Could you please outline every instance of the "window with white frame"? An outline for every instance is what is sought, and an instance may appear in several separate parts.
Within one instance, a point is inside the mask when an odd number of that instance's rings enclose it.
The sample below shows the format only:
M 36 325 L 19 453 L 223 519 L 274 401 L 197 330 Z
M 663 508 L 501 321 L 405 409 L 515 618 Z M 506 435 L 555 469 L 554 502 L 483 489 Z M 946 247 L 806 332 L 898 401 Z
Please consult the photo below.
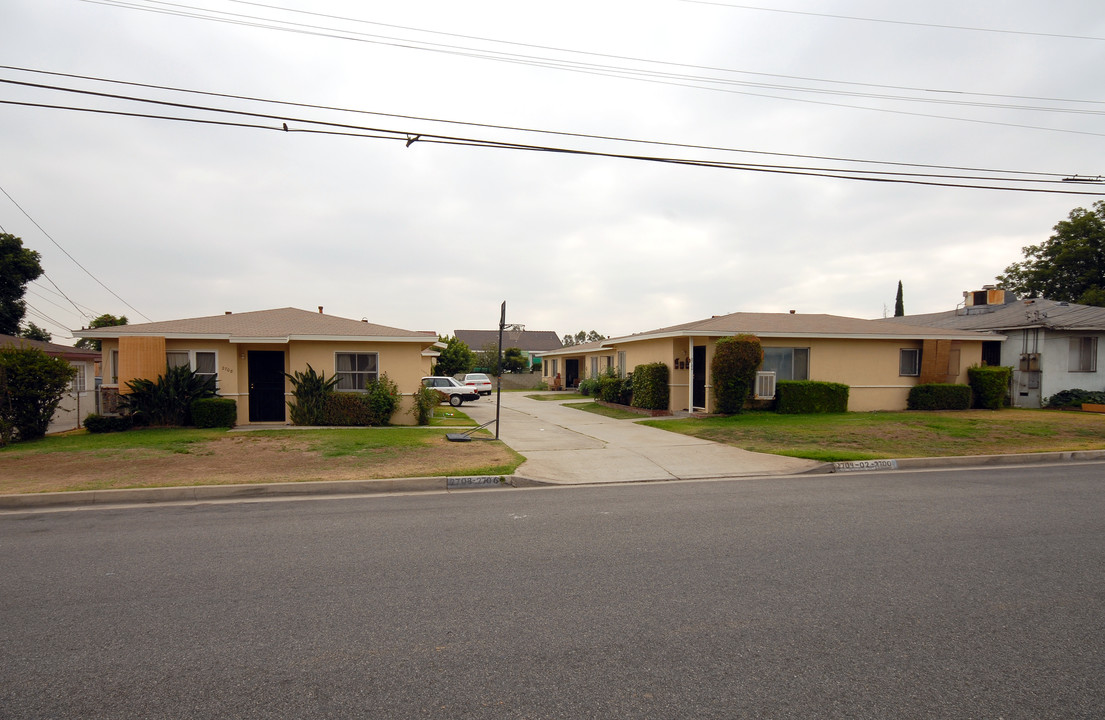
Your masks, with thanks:
M 111 384 L 117 385 L 119 381 L 119 373 L 118 369 L 119 365 L 119 354 L 118 350 L 112 350 L 110 353 L 110 357 L 109 361 L 110 365 L 109 370 Z
M 217 382 L 217 353 L 213 351 L 183 350 L 174 350 L 166 353 L 168 367 L 186 367 L 190 369 L 201 379 L 213 378 Z
M 618 351 L 617 355 L 618 369 L 618 376 L 623 379 L 626 375 L 626 351 Z
M 764 372 L 774 372 L 776 380 L 809 380 L 809 348 L 777 347 L 763 347 L 764 357 L 760 370 Z
M 83 363 L 78 363 L 71 366 L 77 371 L 72 381 L 71 386 L 72 391 L 78 393 L 85 392 L 87 389 L 87 366 Z
M 1068 368 L 1070 372 L 1096 372 L 1097 336 L 1084 336 L 1082 337 L 1070 337 L 1069 342 L 1069 364 Z
M 899 375 L 915 377 L 920 375 L 921 363 L 921 350 L 917 348 L 900 348 L 899 369 Z
M 599 359 L 596 355 L 595 357 L 590 358 L 590 377 L 594 378 L 598 377 L 599 371 Z
M 340 352 L 335 354 L 335 373 L 338 378 L 336 389 L 340 391 L 362 391 L 366 389 L 368 382 L 378 379 L 378 353 L 360 353 Z

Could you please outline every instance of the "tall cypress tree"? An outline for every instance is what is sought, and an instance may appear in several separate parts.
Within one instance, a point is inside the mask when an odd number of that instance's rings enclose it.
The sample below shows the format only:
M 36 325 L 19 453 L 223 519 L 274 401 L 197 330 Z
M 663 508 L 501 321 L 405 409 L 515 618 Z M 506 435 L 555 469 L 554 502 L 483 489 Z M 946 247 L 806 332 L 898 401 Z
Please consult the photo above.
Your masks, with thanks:
M 894 314 L 895 317 L 901 317 L 905 315 L 903 297 L 903 288 L 902 283 L 899 279 L 897 290 Z

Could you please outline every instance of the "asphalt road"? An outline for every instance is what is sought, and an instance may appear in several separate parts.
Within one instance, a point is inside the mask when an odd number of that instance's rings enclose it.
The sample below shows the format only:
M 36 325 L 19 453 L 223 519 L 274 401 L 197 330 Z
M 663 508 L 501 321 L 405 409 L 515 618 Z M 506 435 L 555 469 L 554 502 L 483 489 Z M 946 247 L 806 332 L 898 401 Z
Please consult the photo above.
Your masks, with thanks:
M 523 490 L 477 490 L 463 493 L 0 514 L 0 718 L 1105 718 L 1105 464 L 997 470 L 792 477 L 756 480 Z

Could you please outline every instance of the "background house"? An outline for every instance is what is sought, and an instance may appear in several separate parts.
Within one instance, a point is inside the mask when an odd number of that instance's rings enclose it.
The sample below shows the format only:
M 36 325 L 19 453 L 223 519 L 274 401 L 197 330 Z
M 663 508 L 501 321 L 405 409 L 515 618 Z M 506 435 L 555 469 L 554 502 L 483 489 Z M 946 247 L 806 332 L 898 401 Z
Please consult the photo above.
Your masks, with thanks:
M 79 427 L 81 419 L 89 413 L 97 412 L 96 399 L 96 384 L 101 358 L 101 352 L 7 335 L 0 335 L 0 346 L 29 347 L 41 350 L 50 356 L 64 358 L 77 372 L 68 391 L 59 404 L 49 425 L 48 432 L 61 432 Z
M 1105 333 L 1105 308 L 1041 299 L 1018 299 L 1013 294 L 994 286 L 985 286 L 982 290 L 963 292 L 963 302 L 953 310 L 885 319 L 881 322 L 916 324 L 960 330 L 995 331 L 1004 336 L 1004 340 L 992 340 L 984 343 L 982 361 L 987 364 L 1013 367 L 1012 402 L 1016 407 L 1040 407 L 1051 395 L 1066 389 L 1105 390 L 1105 370 L 1098 370 L 1097 353 Z
M 843 383 L 850 386 L 849 410 L 904 410 L 909 391 L 916 384 L 935 382 L 966 383 L 968 366 L 981 363 L 983 343 L 1001 336 L 963 330 L 880 323 L 876 321 L 820 314 L 735 313 L 544 353 L 543 373 L 548 383 L 559 371 L 567 386 L 569 376 L 590 377 L 607 357 L 621 376 L 641 364 L 662 362 L 671 368 L 670 411 L 712 411 L 715 405 L 711 383 L 712 361 L 717 339 L 747 333 L 758 337 L 765 351 L 761 370 L 769 382 L 758 387 L 762 397 L 774 396 L 774 380 L 811 380 Z
M 411 394 L 420 388 L 420 381 L 432 358 L 423 355 L 438 344 L 435 332 L 416 332 L 323 314 L 321 306 L 317 313 L 293 308 L 237 313 L 162 322 L 76 330 L 76 336 L 102 339 L 105 392 L 126 392 L 126 383 L 137 378 L 153 379 L 165 372 L 167 365 L 187 365 L 197 373 L 215 376 L 219 395 L 237 400 L 238 423 L 285 422 L 292 387 L 285 374 L 306 371 L 308 365 L 328 377 L 338 375 L 338 392 L 362 392 L 367 381 L 385 372 L 405 397 L 392 420 L 395 424 L 413 424 Z
M 562 342 L 555 331 L 532 331 L 522 330 L 504 333 L 503 338 L 503 349 L 515 347 L 520 349 L 524 358 L 531 364 L 535 356 L 542 352 L 562 347 Z M 488 347 L 497 348 L 499 340 L 499 330 L 454 330 L 454 336 L 465 344 L 474 352 L 478 352 Z

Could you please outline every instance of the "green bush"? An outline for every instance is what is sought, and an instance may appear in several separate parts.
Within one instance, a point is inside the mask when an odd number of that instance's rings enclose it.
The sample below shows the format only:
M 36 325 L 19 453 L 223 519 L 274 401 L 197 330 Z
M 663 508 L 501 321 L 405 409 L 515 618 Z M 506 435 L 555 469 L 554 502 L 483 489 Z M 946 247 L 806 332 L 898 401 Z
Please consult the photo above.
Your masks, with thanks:
M 0 446 L 14 440 L 24 441 L 43 437 L 46 433 L 50 420 L 76 372 L 64 359 L 51 357 L 37 348 L 8 346 L 0 349 Z
M 133 425 L 133 418 L 129 415 L 101 415 L 93 413 L 88 415 L 84 420 L 84 426 L 89 433 L 105 433 L 126 431 L 132 429 Z
M 1105 404 L 1105 392 L 1091 391 L 1080 389 L 1069 389 L 1057 393 L 1047 398 L 1045 406 L 1051 408 L 1078 407 L 1085 403 L 1098 404 Z
M 191 424 L 191 405 L 194 400 L 215 396 L 215 380 L 213 376 L 200 377 L 187 366 L 167 367 L 166 373 L 153 381 L 141 378 L 126 383 L 131 393 L 121 396 L 120 406 L 134 414 L 136 423 L 158 426 L 182 426 Z
M 670 398 L 670 368 L 663 363 L 652 363 L 634 367 L 632 386 L 632 406 L 653 410 L 668 410 Z
M 231 428 L 236 425 L 237 413 L 237 408 L 235 400 L 228 398 L 204 398 L 193 401 L 191 408 L 191 416 L 194 425 L 199 428 Z
M 1008 396 L 1012 375 L 1012 367 L 990 366 L 968 368 L 968 378 L 972 393 L 972 403 L 975 408 L 1000 409 L 1008 404 Z
M 763 361 L 763 352 L 761 344 L 757 337 L 745 334 L 719 339 L 716 344 L 712 367 L 712 380 L 719 413 L 732 414 L 740 413 L 752 390 L 756 375 L 756 371 Z
M 335 392 L 326 396 L 320 425 L 343 426 L 376 426 L 387 425 L 398 406 L 400 397 L 396 386 L 384 372 L 378 380 L 368 381 L 365 393 L 343 392 Z
M 597 395 L 601 400 L 611 403 L 618 403 L 621 397 L 622 379 L 615 376 L 603 376 L 599 382 L 599 390 Z
M 776 382 L 776 412 L 786 414 L 843 413 L 847 412 L 850 387 L 846 384 L 812 381 L 793 381 L 784 380 Z
M 591 377 L 581 380 L 578 386 L 578 391 L 585 396 L 598 396 L 601 388 L 601 377 Z
M 292 385 L 294 402 L 288 401 L 290 419 L 294 425 L 314 426 L 323 424 L 323 416 L 327 398 L 331 395 L 339 379 L 337 375 L 327 379 L 324 373 L 317 373 L 309 363 L 305 373 L 297 371 L 292 374 L 286 374 Z
M 413 403 L 412 413 L 416 419 L 417 424 L 421 426 L 429 425 L 433 414 L 434 408 L 438 406 L 442 400 L 444 394 L 433 388 L 422 386 L 413 394 Z
M 913 386 L 910 390 L 907 401 L 907 409 L 912 410 L 965 410 L 971 408 L 972 392 L 970 385 L 958 384 L 931 383 Z

